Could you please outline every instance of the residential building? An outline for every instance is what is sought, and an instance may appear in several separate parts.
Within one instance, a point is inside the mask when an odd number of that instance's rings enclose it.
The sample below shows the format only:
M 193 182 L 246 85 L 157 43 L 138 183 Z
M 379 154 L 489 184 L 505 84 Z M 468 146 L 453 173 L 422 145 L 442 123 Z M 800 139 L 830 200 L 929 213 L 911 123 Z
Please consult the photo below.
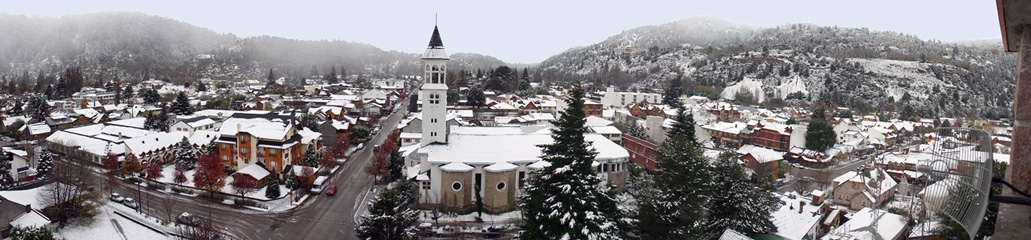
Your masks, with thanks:
M 171 126 L 169 130 L 172 131 L 180 131 L 187 132 L 187 136 L 188 135 L 192 136 L 193 133 L 198 130 L 211 130 L 215 128 L 215 121 L 207 117 L 201 116 L 185 119 L 180 120 Z
M 613 87 L 609 86 L 600 100 L 603 107 L 622 107 L 633 104 L 645 102 L 652 103 L 662 103 L 662 94 L 656 93 L 625 92 L 616 92 Z
M 224 121 L 218 132 L 220 136 L 215 142 L 219 144 L 220 159 L 227 168 L 238 170 L 260 161 L 272 172 L 281 172 L 284 167 L 295 164 L 302 160 L 306 149 L 302 145 L 302 135 L 298 133 L 300 127 L 295 124 L 295 120 L 291 117 L 273 114 L 259 114 L 235 113 Z
M 897 182 L 888 175 L 886 171 L 881 168 L 873 168 L 871 169 L 866 169 L 865 173 L 861 174 L 857 171 L 850 171 L 838 177 L 833 180 L 833 204 L 846 206 L 854 210 L 876 207 L 881 204 L 894 197 Z
M 751 133 L 749 143 L 752 144 L 769 148 L 781 151 L 788 151 L 791 147 L 791 134 L 793 130 L 791 126 L 767 121 L 760 121 L 754 125 L 750 125 Z

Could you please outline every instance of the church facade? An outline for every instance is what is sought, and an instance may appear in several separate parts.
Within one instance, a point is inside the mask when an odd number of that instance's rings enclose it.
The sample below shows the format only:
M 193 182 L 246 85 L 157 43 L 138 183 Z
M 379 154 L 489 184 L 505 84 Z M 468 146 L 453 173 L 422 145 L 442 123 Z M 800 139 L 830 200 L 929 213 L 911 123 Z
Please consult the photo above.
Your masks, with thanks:
M 424 64 L 424 76 L 419 98 L 423 100 L 422 119 L 422 140 L 419 148 L 407 154 L 406 178 L 418 182 L 421 195 L 419 206 L 428 209 L 433 208 L 462 212 L 475 210 L 477 194 L 482 198 L 484 210 L 490 212 L 506 212 L 516 208 L 528 178 L 532 177 L 534 171 L 542 169 L 551 164 L 540 159 L 541 150 L 537 145 L 553 143 L 549 128 L 545 126 L 500 127 L 446 127 L 446 67 L 448 56 L 445 51 L 437 28 L 435 27 L 428 47 L 422 57 Z M 592 165 L 604 183 L 622 192 L 625 187 L 629 154 L 625 149 L 600 134 L 586 134 L 585 138 L 598 153 Z

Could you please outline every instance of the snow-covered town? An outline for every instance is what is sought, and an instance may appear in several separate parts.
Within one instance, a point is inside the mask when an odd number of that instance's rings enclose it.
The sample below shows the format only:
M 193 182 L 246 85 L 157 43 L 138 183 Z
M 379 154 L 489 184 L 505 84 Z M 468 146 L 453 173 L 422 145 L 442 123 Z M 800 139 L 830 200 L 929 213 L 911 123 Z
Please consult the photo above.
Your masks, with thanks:
M 408 52 L 347 40 L 307 40 L 265 35 L 242 37 L 147 12 L 106 12 L 51 16 L 0 11 L 0 95 L 0 239 L 770 239 L 813 240 L 936 239 L 1022 239 L 1031 233 L 1031 128 L 1026 108 L 1031 65 L 1031 30 L 1028 3 L 996 1 L 987 17 L 1001 26 L 1001 39 L 954 42 L 886 30 L 803 23 L 769 26 L 738 23 L 719 17 L 666 16 L 680 20 L 630 29 L 595 44 L 573 48 L 533 63 L 512 63 L 468 51 L 493 35 L 450 20 L 395 28 L 401 34 L 367 39 L 401 40 Z M 488 48 L 532 52 L 545 44 L 513 35 L 520 42 Z

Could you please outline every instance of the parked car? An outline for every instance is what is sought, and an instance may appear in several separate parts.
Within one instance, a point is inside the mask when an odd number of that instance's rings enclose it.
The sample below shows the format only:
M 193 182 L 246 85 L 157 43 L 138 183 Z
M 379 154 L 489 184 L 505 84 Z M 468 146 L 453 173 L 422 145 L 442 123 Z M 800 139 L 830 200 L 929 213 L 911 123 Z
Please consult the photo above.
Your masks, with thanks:
M 123 202 L 122 200 L 122 204 L 133 209 L 138 209 L 139 207 L 138 203 L 132 198 L 125 198 Z
M 335 194 L 337 190 L 337 185 L 333 184 L 330 184 L 327 189 L 326 192 L 327 195 L 335 195 Z
M 176 217 L 176 222 L 179 224 L 190 226 L 197 226 L 199 223 L 199 219 L 195 216 L 191 214 L 188 212 L 184 212 L 182 213 Z
M 125 198 L 123 197 L 118 193 L 112 192 L 110 196 L 110 200 L 116 202 L 120 203 L 124 201 Z

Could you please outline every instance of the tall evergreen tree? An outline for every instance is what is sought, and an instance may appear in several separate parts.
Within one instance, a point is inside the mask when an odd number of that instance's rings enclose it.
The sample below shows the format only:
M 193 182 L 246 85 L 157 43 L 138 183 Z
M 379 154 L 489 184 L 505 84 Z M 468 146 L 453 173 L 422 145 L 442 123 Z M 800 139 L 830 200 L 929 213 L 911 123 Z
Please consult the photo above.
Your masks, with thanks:
M 161 101 L 161 97 L 159 93 L 154 89 L 150 88 L 146 89 L 142 89 L 142 93 L 144 100 L 144 102 L 148 104 L 153 104 L 157 103 Z
M 175 100 L 171 106 L 171 111 L 178 115 L 189 115 L 193 114 L 193 110 L 190 105 L 187 97 L 184 92 L 179 92 Z
M 467 93 L 466 100 L 467 98 L 467 104 L 470 106 L 476 107 L 478 108 L 484 106 L 486 102 L 486 98 L 484 94 L 482 89 L 479 87 L 474 87 L 468 92 Z
M 394 148 L 391 152 L 388 159 L 388 168 L 390 179 L 395 180 L 401 180 L 402 176 L 402 171 L 404 167 L 404 161 L 399 151 L 399 148 Z
M 665 140 L 656 151 L 658 163 L 657 171 L 654 177 L 655 197 L 640 199 L 639 209 L 640 213 L 638 217 L 640 234 L 643 239 L 655 238 L 664 239 L 697 239 L 704 233 L 700 226 L 704 222 L 706 210 L 709 204 L 709 198 L 712 194 L 712 169 L 701 148 L 687 138 L 685 134 L 678 134 Z
M 693 114 L 688 112 L 685 107 L 680 104 L 676 104 L 677 110 L 677 115 L 673 118 L 674 122 L 671 127 L 672 127 L 667 134 L 670 137 L 672 137 L 679 134 L 683 134 L 687 139 L 693 143 L 697 143 L 695 132 L 695 120 L 694 122 Z
M 328 73 L 325 77 L 326 81 L 330 84 L 335 84 L 339 82 L 339 78 L 338 80 L 336 69 L 334 65 L 333 67 L 332 65 L 330 73 Z
M 646 137 L 646 130 L 642 127 L 637 124 L 638 123 L 631 123 L 626 125 L 627 134 L 634 137 L 641 139 L 647 138 Z
M 36 171 L 37 173 L 36 178 L 43 179 L 47 179 L 50 175 L 54 168 L 54 156 L 49 149 L 44 147 L 40 152 L 40 157 L 36 167 Z
M 130 85 L 131 86 L 127 86 L 121 91 L 120 96 L 121 94 L 120 99 L 127 102 L 128 103 L 134 103 L 135 96 L 135 92 L 132 86 Z
M 303 158 L 303 162 L 308 166 L 313 168 L 317 168 L 318 166 L 318 153 L 314 148 L 314 144 L 310 144 L 307 149 Z
M 270 67 L 269 72 L 267 78 L 267 82 L 265 88 L 266 90 L 274 88 L 276 84 L 276 80 L 272 69 Z
M 50 116 L 50 107 L 45 100 L 39 97 L 31 97 L 29 104 L 29 109 L 32 109 L 31 117 L 37 122 L 45 121 L 45 117 Z
M 11 114 L 14 116 L 20 116 L 24 114 L 23 109 L 24 111 L 24 104 L 19 97 L 18 99 L 15 99 L 14 105 L 11 110 Z
M 709 238 L 715 239 L 727 229 L 732 229 L 749 235 L 759 233 L 767 233 L 773 230 L 771 215 L 778 205 L 778 199 L 773 196 L 770 190 L 762 188 L 759 184 L 750 180 L 743 167 L 737 163 L 737 157 L 735 153 L 728 151 L 720 154 L 714 165 L 715 173 L 713 177 L 714 192 L 712 196 L 710 209 L 707 217 L 706 230 Z
M 179 146 L 176 151 L 175 165 L 184 169 L 193 169 L 197 161 L 197 157 L 193 150 L 193 148 L 186 137 L 183 137 L 179 144 Z
M 13 177 L 10 172 L 11 172 L 13 158 L 12 154 L 4 152 L 0 152 L 0 160 L 0 189 L 8 189 L 14 185 L 15 181 Z
M 837 137 L 831 125 L 825 120 L 824 109 L 819 107 L 814 113 L 810 120 L 805 137 L 806 141 L 805 145 L 808 149 L 820 151 L 825 151 L 836 143 L 836 139 Z
M 529 179 L 526 194 L 522 196 L 520 205 L 524 219 L 522 239 L 621 239 L 626 237 L 628 228 L 623 217 L 623 212 L 617 208 L 614 193 L 601 184 L 602 180 L 598 178 L 591 166 L 597 153 L 584 138 L 586 117 L 584 111 L 584 101 L 585 91 L 577 81 L 565 100 L 569 107 L 554 124 L 557 128 L 552 129 L 553 144 L 538 145 L 542 148 L 542 159 L 552 164 L 536 172 L 535 177 Z
M 670 81 L 663 95 L 662 103 L 667 105 L 674 106 L 678 106 L 682 105 L 679 99 L 684 93 L 682 85 L 682 80 L 683 82 L 682 76 L 678 76 L 674 79 L 670 80 Z
M 359 239 L 392 240 L 399 240 L 418 239 L 416 224 L 419 212 L 409 207 L 413 202 L 395 187 L 389 187 L 378 196 L 371 205 L 368 213 L 362 216 L 360 223 L 355 229 L 357 235 Z

